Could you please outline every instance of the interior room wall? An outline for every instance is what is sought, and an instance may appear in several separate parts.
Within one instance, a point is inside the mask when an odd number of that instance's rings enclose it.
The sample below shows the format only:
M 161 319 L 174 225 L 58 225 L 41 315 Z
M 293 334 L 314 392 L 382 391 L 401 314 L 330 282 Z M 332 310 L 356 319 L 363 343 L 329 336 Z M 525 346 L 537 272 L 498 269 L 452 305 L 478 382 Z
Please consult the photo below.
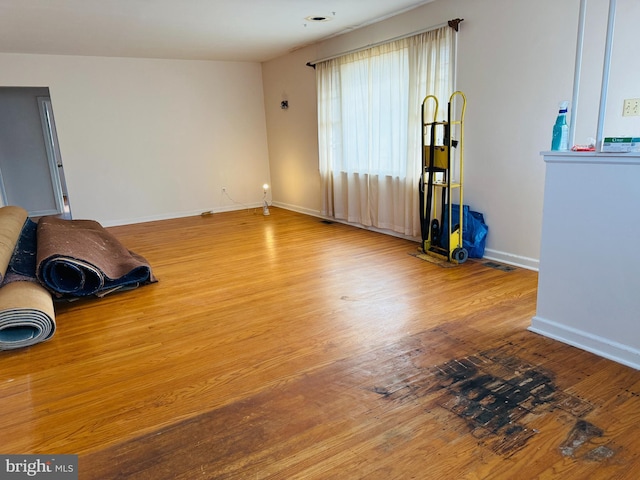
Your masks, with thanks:
M 603 132 L 604 136 L 625 136 L 640 137 L 640 116 L 622 116 L 624 99 L 640 99 L 640 70 L 632 53 L 640 41 L 640 35 L 637 28 L 640 23 L 640 3 L 636 0 L 618 0 L 617 3 L 614 36 L 611 59 L 610 76 L 608 89 L 606 113 Z
M 91 217 L 107 226 L 199 214 L 204 211 L 242 208 L 246 205 L 261 205 L 262 185 L 270 181 L 261 68 L 259 63 L 193 61 L 36 55 L 0 54 L 0 86 L 49 86 L 74 219 Z M 223 185 L 234 202 L 222 194 Z
M 439 25 L 452 18 L 463 18 L 459 35 L 457 86 L 468 98 L 465 128 L 465 203 L 484 214 L 489 227 L 486 256 L 531 268 L 538 268 L 545 168 L 540 152 L 550 148 L 552 127 L 560 100 L 571 99 L 579 7 L 579 0 L 523 2 L 507 0 L 438 0 L 409 12 L 295 52 L 263 64 L 263 72 L 270 153 L 271 174 L 274 179 L 274 202 L 292 205 L 302 211 L 320 212 L 320 195 L 317 167 L 317 149 L 310 136 L 317 131 L 314 73 L 305 63 L 378 42 Z M 290 110 L 284 113 L 275 107 L 284 93 L 289 94 Z M 295 123 L 291 120 L 295 107 Z
M 640 136 L 640 116 L 623 116 L 624 99 L 640 98 L 640 70 L 636 67 L 629 53 L 630 47 L 638 43 L 637 25 L 640 21 L 640 3 L 635 0 L 617 0 L 607 95 L 607 103 L 604 116 L 603 136 Z M 596 139 L 602 86 L 604 55 L 609 5 L 609 0 L 589 0 L 586 4 L 586 12 L 584 32 L 584 42 L 581 68 L 582 72 L 578 87 L 578 104 L 575 119 L 575 143 L 586 144 L 589 138 Z
M 263 71 L 269 152 L 273 198 L 275 203 L 286 208 L 318 216 L 321 207 L 319 167 L 318 166 L 317 105 L 315 79 L 315 70 L 305 65 L 312 58 L 315 50 L 311 48 L 306 48 L 263 64 Z M 280 106 L 283 100 L 288 101 L 288 108 L 283 110 Z

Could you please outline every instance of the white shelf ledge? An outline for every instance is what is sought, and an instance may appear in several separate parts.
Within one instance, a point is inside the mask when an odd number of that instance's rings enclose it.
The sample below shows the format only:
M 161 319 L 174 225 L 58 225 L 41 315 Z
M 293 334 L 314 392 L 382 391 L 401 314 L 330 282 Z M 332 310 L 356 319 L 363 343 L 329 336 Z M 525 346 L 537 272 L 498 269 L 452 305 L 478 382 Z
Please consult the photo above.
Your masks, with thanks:
M 615 164 L 622 164 L 627 165 L 636 164 L 640 164 L 640 152 L 623 153 L 605 152 L 585 152 L 563 151 L 545 151 L 540 154 L 544 156 L 544 161 L 548 163 L 565 163 L 588 164 L 604 164 L 608 165 Z

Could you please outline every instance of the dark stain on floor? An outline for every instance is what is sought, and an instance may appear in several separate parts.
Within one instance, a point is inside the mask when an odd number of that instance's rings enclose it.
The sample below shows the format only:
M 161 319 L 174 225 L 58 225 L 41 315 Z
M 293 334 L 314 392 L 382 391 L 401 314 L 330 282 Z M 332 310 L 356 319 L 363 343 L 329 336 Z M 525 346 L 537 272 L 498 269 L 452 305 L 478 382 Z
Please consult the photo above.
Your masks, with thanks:
M 510 272 L 515 270 L 517 268 L 510 265 L 500 263 L 492 261 L 483 261 L 482 264 L 487 267 L 499 270 L 506 272 Z
M 592 439 L 603 435 L 602 430 L 581 418 L 593 410 L 591 404 L 558 388 L 554 381 L 553 373 L 541 367 L 528 363 L 517 357 L 506 355 L 501 350 L 490 350 L 476 355 L 452 360 L 434 367 L 423 369 L 420 375 L 414 373 L 404 381 L 395 381 L 393 385 L 372 387 L 372 391 L 389 400 L 415 399 L 436 392 L 442 393 L 436 404 L 455 414 L 466 422 L 474 437 L 497 454 L 509 456 L 522 448 L 537 431 L 528 427 L 527 416 L 559 410 L 575 418 L 575 425 L 560 449 L 561 455 L 574 457 L 576 451 Z M 584 457 L 590 460 L 601 460 L 611 457 L 616 452 L 606 447 L 598 447 L 589 451 Z
M 601 461 L 611 457 L 616 453 L 613 449 L 605 445 L 594 446 L 593 440 L 603 437 L 604 433 L 600 428 L 582 419 L 578 419 L 560 448 L 561 454 L 566 457 L 576 458 L 581 457 L 593 461 Z

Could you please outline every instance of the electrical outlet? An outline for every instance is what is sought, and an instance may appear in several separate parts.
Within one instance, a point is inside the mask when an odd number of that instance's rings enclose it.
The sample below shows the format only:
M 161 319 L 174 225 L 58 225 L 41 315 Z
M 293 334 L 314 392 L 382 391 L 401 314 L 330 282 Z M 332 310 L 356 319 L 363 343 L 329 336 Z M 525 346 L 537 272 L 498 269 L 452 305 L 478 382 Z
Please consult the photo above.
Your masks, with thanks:
M 625 99 L 623 107 L 623 116 L 640 116 L 640 98 L 633 99 Z

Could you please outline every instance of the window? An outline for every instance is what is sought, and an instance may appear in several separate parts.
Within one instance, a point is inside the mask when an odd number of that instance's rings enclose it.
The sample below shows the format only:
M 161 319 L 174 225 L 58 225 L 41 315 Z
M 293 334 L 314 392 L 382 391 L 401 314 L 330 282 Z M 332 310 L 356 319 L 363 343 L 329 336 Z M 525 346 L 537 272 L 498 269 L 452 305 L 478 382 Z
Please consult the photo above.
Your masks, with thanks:
M 419 236 L 418 187 L 421 165 L 421 108 L 424 97 L 429 94 L 448 99 L 453 90 L 452 54 L 453 34 L 451 27 L 445 27 L 402 39 L 319 63 L 316 67 L 317 75 L 320 172 L 323 186 L 323 214 L 363 225 L 392 230 L 410 236 Z M 439 112 L 441 117 L 447 112 Z

